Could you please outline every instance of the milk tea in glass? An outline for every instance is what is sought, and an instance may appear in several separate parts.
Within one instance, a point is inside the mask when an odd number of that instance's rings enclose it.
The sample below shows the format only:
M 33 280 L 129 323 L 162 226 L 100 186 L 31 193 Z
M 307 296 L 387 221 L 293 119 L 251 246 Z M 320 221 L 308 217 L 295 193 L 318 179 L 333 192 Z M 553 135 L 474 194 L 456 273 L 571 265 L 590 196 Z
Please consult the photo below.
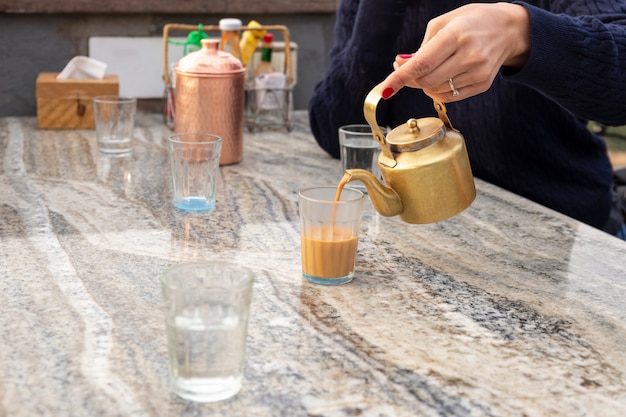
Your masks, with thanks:
M 299 193 L 299 203 L 301 226 L 302 263 L 303 275 L 310 282 L 327 285 L 337 285 L 349 282 L 353 279 L 361 218 L 365 199 L 363 192 L 347 187 L 338 192 L 338 187 L 332 186 L 315 186 L 301 189 Z

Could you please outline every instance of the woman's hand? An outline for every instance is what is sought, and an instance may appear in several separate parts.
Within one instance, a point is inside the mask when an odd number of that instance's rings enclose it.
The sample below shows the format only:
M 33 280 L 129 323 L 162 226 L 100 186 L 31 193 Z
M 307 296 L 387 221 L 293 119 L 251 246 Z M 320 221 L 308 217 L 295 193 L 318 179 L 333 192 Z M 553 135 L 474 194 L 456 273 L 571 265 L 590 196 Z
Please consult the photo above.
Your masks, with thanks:
M 523 6 L 506 3 L 493 4 L 468 4 L 436 18 L 429 22 L 422 45 L 418 51 L 411 55 L 398 55 L 394 63 L 394 70 L 382 84 L 383 98 L 389 98 L 404 86 L 423 89 L 426 94 L 434 99 L 444 102 L 458 101 L 483 92 L 489 88 L 501 67 L 521 68 L 527 60 L 530 50 L 530 23 L 528 14 Z

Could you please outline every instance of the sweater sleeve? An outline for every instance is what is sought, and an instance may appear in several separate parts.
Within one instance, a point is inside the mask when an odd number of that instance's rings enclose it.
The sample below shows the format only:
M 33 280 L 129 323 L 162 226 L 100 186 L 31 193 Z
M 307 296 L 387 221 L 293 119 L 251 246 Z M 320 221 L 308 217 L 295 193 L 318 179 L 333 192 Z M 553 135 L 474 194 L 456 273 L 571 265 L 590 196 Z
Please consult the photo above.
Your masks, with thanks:
M 323 80 L 316 85 L 308 107 L 311 129 L 317 141 L 322 148 L 335 158 L 339 158 L 338 127 L 351 123 L 365 123 L 362 107 L 354 103 L 363 103 L 367 93 L 393 70 L 392 64 L 395 56 L 398 52 L 394 50 L 393 46 L 398 35 L 401 31 L 406 1 L 397 0 L 391 1 L 369 0 L 342 0 L 338 10 L 334 32 L 335 42 L 330 53 L 330 62 Z
M 522 2 L 514 2 L 525 7 L 530 15 L 531 27 L 531 52 L 527 64 L 518 71 L 503 70 L 502 74 L 507 79 L 527 85 L 555 101 L 581 119 L 592 120 L 608 125 L 626 125 L 626 2 L 622 0 L 604 0 L 594 1 L 586 0 L 566 1 L 562 0 L 550 2 L 552 10 L 548 11 Z

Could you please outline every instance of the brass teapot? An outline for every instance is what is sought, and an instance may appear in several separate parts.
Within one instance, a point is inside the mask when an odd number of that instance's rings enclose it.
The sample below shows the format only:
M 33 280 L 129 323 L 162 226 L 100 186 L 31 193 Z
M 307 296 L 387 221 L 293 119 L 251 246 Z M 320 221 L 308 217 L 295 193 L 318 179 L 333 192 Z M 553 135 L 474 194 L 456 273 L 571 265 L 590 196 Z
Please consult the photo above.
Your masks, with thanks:
M 381 98 L 381 83 L 367 94 L 364 105 L 364 114 L 381 148 L 378 163 L 386 187 L 370 172 L 362 169 L 346 169 L 342 183 L 359 180 L 364 183 L 375 209 L 383 216 L 399 216 L 404 222 L 417 224 L 432 223 L 449 218 L 463 211 L 472 203 L 476 196 L 475 185 L 463 136 L 451 125 L 444 104 L 436 101 L 434 105 L 439 117 L 429 117 L 417 119 L 409 119 L 406 124 L 396 127 L 385 137 L 376 121 L 376 108 Z

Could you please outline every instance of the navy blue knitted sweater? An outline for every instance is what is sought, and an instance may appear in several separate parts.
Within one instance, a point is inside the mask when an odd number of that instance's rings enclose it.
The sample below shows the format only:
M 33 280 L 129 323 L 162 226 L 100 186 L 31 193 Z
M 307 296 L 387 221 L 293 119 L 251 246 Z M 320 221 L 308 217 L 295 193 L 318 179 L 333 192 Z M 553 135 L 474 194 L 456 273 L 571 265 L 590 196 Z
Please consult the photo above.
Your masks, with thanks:
M 606 225 L 611 205 L 612 171 L 604 141 L 587 130 L 587 121 L 592 120 L 608 125 L 626 125 L 626 0 L 536 0 L 516 3 L 526 6 L 531 18 L 531 55 L 525 67 L 515 72 L 503 69 L 488 92 L 446 106 L 452 124 L 463 133 L 466 140 L 473 172 L 476 176 L 600 229 Z M 363 102 L 367 93 L 390 73 L 395 54 L 415 52 L 421 43 L 427 22 L 432 18 L 469 2 L 454 0 L 342 0 L 339 7 L 329 65 L 324 78 L 316 87 L 309 106 L 311 128 L 320 146 L 335 158 L 339 157 L 337 130 L 339 126 L 350 123 L 364 123 Z M 390 99 L 379 104 L 377 118 L 380 125 L 396 127 L 411 117 L 436 116 L 431 99 L 418 90 L 405 88 Z

